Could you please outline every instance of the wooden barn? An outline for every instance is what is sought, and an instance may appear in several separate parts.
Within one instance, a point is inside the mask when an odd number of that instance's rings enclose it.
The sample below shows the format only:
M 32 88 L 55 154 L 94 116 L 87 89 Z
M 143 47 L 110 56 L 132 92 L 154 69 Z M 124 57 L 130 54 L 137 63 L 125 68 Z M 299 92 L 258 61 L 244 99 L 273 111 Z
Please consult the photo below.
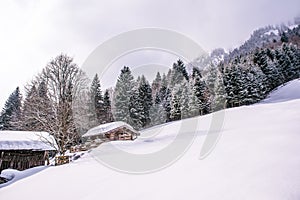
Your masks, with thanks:
M 100 125 L 91 129 L 81 137 L 85 138 L 89 141 L 97 141 L 95 140 L 104 141 L 125 140 L 134 140 L 141 134 L 128 124 L 124 122 L 118 121 L 117 122 L 113 122 Z
M 29 168 L 38 166 L 45 165 L 45 163 L 49 162 L 49 154 L 55 154 L 57 146 L 53 137 L 49 133 L 45 132 L 39 132 L 17 131 L 0 131 L 0 173 L 4 169 L 10 168 L 20 170 L 24 170 Z

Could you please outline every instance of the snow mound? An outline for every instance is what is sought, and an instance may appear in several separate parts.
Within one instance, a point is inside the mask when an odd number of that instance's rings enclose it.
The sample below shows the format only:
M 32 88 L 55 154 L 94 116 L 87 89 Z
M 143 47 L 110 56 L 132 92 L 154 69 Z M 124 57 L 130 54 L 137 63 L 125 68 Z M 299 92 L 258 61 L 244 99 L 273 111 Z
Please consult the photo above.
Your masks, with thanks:
M 272 92 L 271 93 L 265 100 L 261 101 L 261 103 L 272 103 L 283 102 L 298 99 L 300 99 L 300 79 L 295 79 L 297 80 L 293 80 L 279 87 Z

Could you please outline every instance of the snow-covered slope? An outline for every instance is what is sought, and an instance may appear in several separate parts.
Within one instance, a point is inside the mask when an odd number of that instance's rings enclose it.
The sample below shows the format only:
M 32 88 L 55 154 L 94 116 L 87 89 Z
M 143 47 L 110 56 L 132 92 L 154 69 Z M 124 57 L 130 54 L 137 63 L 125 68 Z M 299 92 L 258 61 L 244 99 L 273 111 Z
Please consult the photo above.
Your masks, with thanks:
M 219 141 L 209 156 L 199 161 L 199 155 L 213 115 L 209 115 L 187 120 L 188 121 L 198 122 L 196 139 L 188 150 L 179 160 L 169 167 L 154 173 L 138 175 L 134 175 L 117 172 L 106 167 L 98 162 L 89 154 L 68 165 L 51 167 L 0 189 L 0 199 L 56 199 L 156 199 L 181 199 L 238 200 L 243 199 L 280 200 L 284 199 L 299 200 L 300 196 L 300 99 L 293 100 L 277 103 L 259 104 L 226 110 L 224 124 Z M 140 138 L 131 142 L 115 142 L 118 147 L 134 153 L 147 153 L 159 150 L 168 145 L 176 136 L 182 121 L 172 123 L 143 131 Z M 278 90 L 288 94 L 290 89 L 287 85 Z M 157 132 L 154 138 L 141 137 L 150 133 Z M 99 147 L 98 151 L 107 150 L 104 145 Z M 290 84 L 296 84 L 296 80 Z
M 296 79 L 298 80 L 294 80 L 287 83 L 282 86 L 279 87 L 272 92 L 266 99 L 261 102 L 264 103 L 271 103 L 282 102 L 296 99 L 300 99 L 300 79 Z

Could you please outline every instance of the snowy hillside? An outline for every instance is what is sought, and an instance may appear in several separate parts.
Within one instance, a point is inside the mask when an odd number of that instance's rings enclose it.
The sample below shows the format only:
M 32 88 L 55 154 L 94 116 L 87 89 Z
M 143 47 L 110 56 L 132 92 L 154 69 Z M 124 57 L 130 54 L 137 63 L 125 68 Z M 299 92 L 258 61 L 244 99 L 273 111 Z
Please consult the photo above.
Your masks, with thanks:
M 29 177 L 20 180 L 0 189 L 0 199 L 52 199 L 56 198 L 63 199 L 170 199 L 184 199 L 233 200 L 245 199 L 280 200 L 285 199 L 300 200 L 300 122 L 300 97 L 293 94 L 300 94 L 300 81 L 296 80 L 289 83 L 272 93 L 266 103 L 240 107 L 226 110 L 224 124 L 219 141 L 209 156 L 199 161 L 200 152 L 212 119 L 213 114 L 185 120 L 189 122 L 199 122 L 196 129 L 197 137 L 186 153 L 174 164 L 160 171 L 154 173 L 138 175 L 133 175 L 117 172 L 102 165 L 93 158 L 93 152 L 109 150 L 105 144 L 71 164 L 57 167 L 49 167 Z M 126 141 L 112 143 L 127 151 L 140 154 L 158 151 L 172 142 L 180 128 L 182 121 L 178 121 L 147 130 L 141 132 L 141 137 L 135 141 L 130 142 Z M 147 137 L 150 133 L 155 133 L 155 137 Z M 182 135 L 189 134 L 181 131 Z M 107 155 L 110 156 L 110 152 L 106 151 Z
M 271 103 L 282 102 L 295 99 L 300 99 L 300 79 L 296 80 L 294 80 L 289 82 L 273 91 L 266 99 L 261 102 L 265 103 Z

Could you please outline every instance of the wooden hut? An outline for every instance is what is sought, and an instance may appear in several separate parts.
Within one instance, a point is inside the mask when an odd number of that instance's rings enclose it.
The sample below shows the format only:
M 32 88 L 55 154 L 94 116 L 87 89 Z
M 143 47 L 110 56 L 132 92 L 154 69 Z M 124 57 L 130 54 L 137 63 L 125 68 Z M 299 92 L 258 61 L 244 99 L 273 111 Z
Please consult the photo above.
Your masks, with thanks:
M 52 154 L 56 152 L 57 146 L 53 137 L 49 133 L 45 132 L 39 132 L 17 131 L 0 131 L 0 173 L 4 169 L 10 168 L 20 170 L 24 170 L 33 167 L 38 166 L 45 165 L 46 161 L 49 161 L 49 153 Z
M 134 140 L 141 134 L 128 124 L 124 122 L 118 121 L 117 122 L 113 122 L 100 125 L 91 129 L 86 133 L 82 136 L 84 138 L 90 141 L 97 141 L 101 142 L 105 141 L 124 140 Z

